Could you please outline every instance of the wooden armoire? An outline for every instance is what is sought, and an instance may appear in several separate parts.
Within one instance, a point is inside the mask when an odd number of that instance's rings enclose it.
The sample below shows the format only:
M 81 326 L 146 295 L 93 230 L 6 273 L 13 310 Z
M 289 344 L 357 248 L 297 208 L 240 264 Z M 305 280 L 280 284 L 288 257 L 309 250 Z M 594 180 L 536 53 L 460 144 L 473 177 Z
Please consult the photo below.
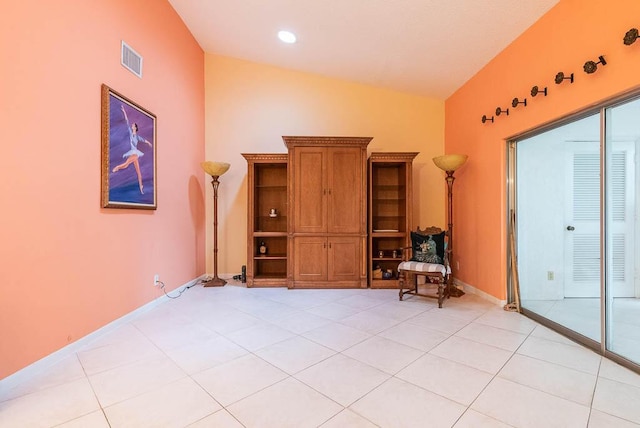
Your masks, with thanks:
M 366 137 L 314 137 L 286 136 L 282 137 L 288 149 L 288 230 L 287 287 L 292 288 L 342 288 L 367 287 L 367 146 L 372 138 Z

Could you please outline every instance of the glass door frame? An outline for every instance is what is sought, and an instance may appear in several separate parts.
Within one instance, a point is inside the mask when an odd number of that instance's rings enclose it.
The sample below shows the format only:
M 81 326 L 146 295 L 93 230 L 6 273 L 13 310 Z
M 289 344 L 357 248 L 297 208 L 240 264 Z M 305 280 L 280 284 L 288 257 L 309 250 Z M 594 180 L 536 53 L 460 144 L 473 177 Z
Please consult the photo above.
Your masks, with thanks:
M 580 111 L 541 125 L 533 129 L 505 138 L 506 164 L 506 181 L 505 185 L 507 202 L 505 216 L 506 221 L 505 248 L 510 249 L 509 240 L 512 233 L 516 242 L 514 256 L 508 249 L 505 260 L 507 284 L 507 298 L 509 302 L 514 301 L 514 283 L 510 265 L 511 257 L 517 257 L 517 226 L 512 231 L 511 212 L 515 213 L 515 225 L 518 221 L 517 202 L 517 152 L 516 147 L 518 141 L 524 140 L 595 114 L 599 114 L 600 130 L 600 239 L 600 342 L 594 340 L 528 309 L 520 307 L 522 314 L 576 342 L 585 346 L 613 361 L 636 372 L 640 373 L 640 364 L 629 360 L 607 349 L 607 342 L 611 327 L 608 321 L 610 316 L 607 310 L 607 305 L 609 300 L 608 285 L 611 275 L 608 264 L 609 245 L 608 229 L 607 225 L 609 217 L 606 201 L 607 193 L 608 171 L 606 165 L 608 161 L 607 143 L 606 139 L 607 133 L 606 113 L 608 109 L 640 99 L 640 88 L 633 89 L 588 107 Z

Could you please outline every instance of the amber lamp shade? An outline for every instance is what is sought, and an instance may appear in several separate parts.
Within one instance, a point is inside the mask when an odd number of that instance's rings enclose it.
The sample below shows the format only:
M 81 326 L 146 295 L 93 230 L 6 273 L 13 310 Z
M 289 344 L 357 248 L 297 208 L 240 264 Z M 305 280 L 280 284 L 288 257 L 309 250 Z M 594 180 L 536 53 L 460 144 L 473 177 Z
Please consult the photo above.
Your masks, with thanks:
M 444 155 L 433 158 L 434 164 L 439 168 L 444 171 L 454 171 L 461 167 L 467 161 L 468 157 L 467 155 L 457 154 L 453 154 L 449 155 Z
M 213 177 L 222 176 L 230 167 L 229 163 L 209 161 L 201 162 L 201 167 L 205 172 Z
M 217 199 L 218 199 L 219 176 L 223 175 L 229 168 L 230 163 L 206 161 L 201 163 L 202 169 L 208 174 L 212 176 L 212 183 L 214 191 L 214 274 L 213 278 L 203 284 L 206 287 L 219 286 L 223 286 L 227 283 L 225 280 L 218 277 L 218 248 L 217 239 L 218 217 Z

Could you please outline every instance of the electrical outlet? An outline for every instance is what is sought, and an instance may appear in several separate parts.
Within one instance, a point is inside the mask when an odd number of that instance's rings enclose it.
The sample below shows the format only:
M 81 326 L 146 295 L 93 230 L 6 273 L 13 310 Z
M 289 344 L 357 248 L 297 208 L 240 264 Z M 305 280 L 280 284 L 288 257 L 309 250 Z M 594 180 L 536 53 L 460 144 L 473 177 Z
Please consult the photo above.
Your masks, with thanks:
M 154 277 L 154 284 L 153 282 L 154 287 L 158 285 L 160 280 L 159 279 L 159 274 L 155 274 Z
M 547 274 L 547 278 L 549 281 L 553 281 L 554 280 L 554 276 L 555 276 L 553 271 L 548 271 Z
M 459 261 L 456 261 L 456 270 L 459 270 L 460 269 L 460 265 Z

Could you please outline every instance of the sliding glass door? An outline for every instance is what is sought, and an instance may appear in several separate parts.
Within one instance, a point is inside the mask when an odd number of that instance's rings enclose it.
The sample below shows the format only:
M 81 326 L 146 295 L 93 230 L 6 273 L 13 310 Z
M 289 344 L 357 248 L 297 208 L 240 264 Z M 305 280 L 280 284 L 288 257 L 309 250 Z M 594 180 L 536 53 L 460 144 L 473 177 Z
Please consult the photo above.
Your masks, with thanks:
M 521 299 L 524 307 L 595 341 L 600 341 L 600 174 L 600 131 L 599 118 L 596 114 L 517 142 L 517 249 Z
M 516 215 L 515 230 L 518 274 L 522 307 L 527 312 L 548 321 L 548 325 L 571 333 L 574 338 L 606 352 L 611 352 L 640 365 L 640 289 L 638 281 L 640 245 L 635 232 L 638 228 L 638 162 L 636 156 L 640 142 L 640 100 L 632 99 L 594 111 L 590 114 L 513 142 L 511 152 L 513 169 L 510 173 L 513 198 L 510 205 Z

